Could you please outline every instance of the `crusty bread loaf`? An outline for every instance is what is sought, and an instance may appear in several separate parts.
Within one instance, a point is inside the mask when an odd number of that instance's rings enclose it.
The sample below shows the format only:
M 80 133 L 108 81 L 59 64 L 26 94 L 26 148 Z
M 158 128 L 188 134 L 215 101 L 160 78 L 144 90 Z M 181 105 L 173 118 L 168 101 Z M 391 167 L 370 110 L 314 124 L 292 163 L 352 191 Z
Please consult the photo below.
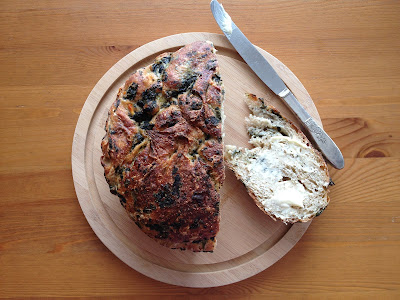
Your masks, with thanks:
M 222 105 L 225 91 L 220 74 L 215 48 L 211 42 L 198 41 L 187 45 L 175 51 L 161 54 L 149 65 L 135 71 L 120 89 L 114 103 L 110 108 L 105 128 L 106 133 L 101 144 L 103 155 L 101 159 L 106 179 L 112 193 L 119 196 L 121 204 L 132 219 L 142 231 L 162 245 L 175 249 L 210 252 L 214 249 L 220 221 L 220 188 L 224 181 L 225 171 L 223 160 L 222 128 L 223 118 Z
M 246 125 L 250 138 L 250 143 L 255 147 L 250 149 L 227 145 L 225 147 L 225 159 L 228 165 L 245 185 L 258 207 L 274 219 L 279 219 L 286 223 L 305 222 L 319 215 L 329 203 L 328 188 L 330 182 L 327 165 L 319 152 L 313 148 L 311 144 L 305 136 L 295 125 L 280 114 L 274 107 L 265 105 L 263 99 L 258 98 L 254 95 L 247 95 L 246 101 L 252 113 L 246 120 Z

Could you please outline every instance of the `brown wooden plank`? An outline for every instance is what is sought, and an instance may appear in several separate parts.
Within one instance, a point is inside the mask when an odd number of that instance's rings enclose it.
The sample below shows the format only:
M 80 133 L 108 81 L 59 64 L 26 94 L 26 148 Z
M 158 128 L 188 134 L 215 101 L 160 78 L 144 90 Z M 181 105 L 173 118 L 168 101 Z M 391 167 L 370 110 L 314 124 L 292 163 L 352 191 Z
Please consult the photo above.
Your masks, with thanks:
M 359 298 L 368 299 L 383 298 L 396 299 L 400 297 L 399 242 L 400 209 L 399 204 L 399 160 L 400 79 L 399 58 L 400 6 L 398 1 L 359 0 L 355 1 L 223 1 L 224 6 L 252 42 L 274 55 L 294 72 L 309 92 L 317 107 L 325 128 L 342 149 L 346 160 L 346 167 L 343 171 L 330 170 L 336 185 L 331 188 L 331 202 L 327 210 L 315 220 L 295 248 L 276 264 L 254 277 L 229 286 L 205 289 L 184 288 L 161 283 L 146 277 L 128 267 L 113 255 L 98 239 L 88 224 L 77 201 L 71 178 L 71 149 L 73 132 L 84 101 L 96 83 L 107 70 L 129 52 L 155 39 L 183 32 L 220 32 L 209 10 L 209 1 L 173 1 L 41 1 L 5 0 L 0 2 L 0 136 L 1 140 L 0 173 L 2 195 L 0 199 L 0 298 L 56 298 L 73 297 L 86 299 L 139 297 L 143 299 L 154 299 L 285 298 L 316 299 Z

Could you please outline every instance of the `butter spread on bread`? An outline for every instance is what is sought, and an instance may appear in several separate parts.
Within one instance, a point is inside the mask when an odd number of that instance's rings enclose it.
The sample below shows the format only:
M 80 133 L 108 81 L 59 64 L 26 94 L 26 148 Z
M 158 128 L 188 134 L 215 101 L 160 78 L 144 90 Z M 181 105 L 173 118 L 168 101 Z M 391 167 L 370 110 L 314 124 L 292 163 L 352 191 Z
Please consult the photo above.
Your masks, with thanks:
M 258 207 L 274 219 L 279 219 L 286 223 L 305 222 L 310 220 L 321 213 L 329 203 L 328 186 L 330 182 L 327 165 L 319 152 L 314 148 L 306 137 L 295 125 L 280 114 L 274 107 L 265 105 L 263 99 L 258 98 L 254 95 L 247 95 L 246 101 L 252 113 L 245 121 L 250 138 L 250 143 L 255 147 L 250 149 L 229 145 L 225 146 L 225 159 L 227 164 L 244 184 Z

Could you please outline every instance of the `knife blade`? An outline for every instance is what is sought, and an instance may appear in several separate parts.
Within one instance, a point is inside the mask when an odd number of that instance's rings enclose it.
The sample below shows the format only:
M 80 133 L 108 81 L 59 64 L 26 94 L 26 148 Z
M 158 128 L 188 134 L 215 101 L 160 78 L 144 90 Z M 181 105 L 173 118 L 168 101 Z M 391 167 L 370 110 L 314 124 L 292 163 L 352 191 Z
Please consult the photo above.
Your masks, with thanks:
M 308 132 L 317 147 L 328 161 L 337 169 L 342 169 L 344 166 L 344 159 L 340 150 L 337 146 L 324 130 L 320 127 L 298 101 L 294 94 L 292 93 L 269 63 L 264 57 L 239 29 L 226 12 L 222 5 L 216 0 L 212 0 L 210 4 L 211 10 L 215 19 L 227 38 L 244 60 L 260 79 L 277 95 L 281 98 L 303 125 Z

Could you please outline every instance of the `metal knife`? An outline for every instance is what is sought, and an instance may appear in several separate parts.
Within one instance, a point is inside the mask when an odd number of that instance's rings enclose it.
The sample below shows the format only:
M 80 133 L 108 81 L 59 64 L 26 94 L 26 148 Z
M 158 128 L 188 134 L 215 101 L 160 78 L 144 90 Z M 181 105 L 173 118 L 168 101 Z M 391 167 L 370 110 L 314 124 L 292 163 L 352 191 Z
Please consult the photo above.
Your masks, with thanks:
M 325 157 L 335 168 L 340 169 L 344 168 L 344 158 L 339 148 L 327 134 L 314 120 L 298 101 L 294 95 L 288 88 L 273 68 L 264 57 L 246 37 L 231 19 L 222 6 L 217 0 L 212 0 L 210 4 L 212 12 L 219 26 L 227 38 L 244 60 L 261 80 L 277 95 L 282 99 L 302 123 L 317 146 Z

